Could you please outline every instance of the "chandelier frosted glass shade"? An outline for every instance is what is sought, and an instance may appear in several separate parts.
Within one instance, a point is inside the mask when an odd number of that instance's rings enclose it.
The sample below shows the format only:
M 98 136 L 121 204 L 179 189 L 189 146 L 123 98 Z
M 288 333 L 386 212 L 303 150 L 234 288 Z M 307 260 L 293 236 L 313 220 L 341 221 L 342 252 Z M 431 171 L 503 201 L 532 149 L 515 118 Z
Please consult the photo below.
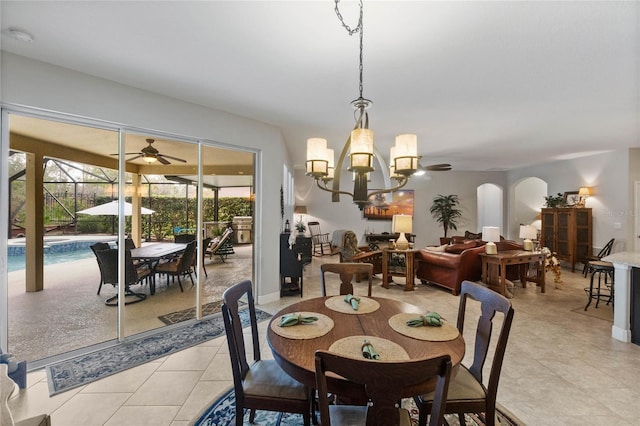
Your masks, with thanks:
M 348 170 L 363 173 L 369 172 L 374 170 L 373 165 L 373 131 L 365 128 L 358 128 L 351 131 L 350 162 L 350 166 Z
M 307 150 L 306 173 L 308 175 L 318 178 L 326 177 L 328 174 L 329 162 L 327 158 L 327 141 L 323 138 L 310 138 L 307 142 Z

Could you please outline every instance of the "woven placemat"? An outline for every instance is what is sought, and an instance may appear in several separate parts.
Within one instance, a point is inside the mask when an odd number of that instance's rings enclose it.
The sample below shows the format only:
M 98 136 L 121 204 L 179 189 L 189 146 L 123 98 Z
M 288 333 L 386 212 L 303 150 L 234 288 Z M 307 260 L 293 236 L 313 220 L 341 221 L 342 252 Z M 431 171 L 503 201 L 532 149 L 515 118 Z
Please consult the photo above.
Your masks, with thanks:
M 344 295 L 327 298 L 325 302 L 326 307 L 334 311 L 349 314 L 364 314 L 373 312 L 377 310 L 380 306 L 378 302 L 370 298 L 358 296 L 360 299 L 358 310 L 354 310 L 350 304 L 344 301 Z
M 386 339 L 373 336 L 359 335 L 361 336 L 349 336 L 336 341 L 329 347 L 329 351 L 345 356 L 358 359 L 365 359 L 362 354 L 362 347 L 365 339 L 369 341 L 380 355 L 380 360 L 385 361 L 402 361 L 411 359 L 408 354 L 400 345 Z
M 285 327 L 280 326 L 281 317 L 274 318 L 270 325 L 272 330 L 277 334 L 283 337 L 291 339 L 311 339 L 323 336 L 329 332 L 334 326 L 333 320 L 327 316 L 320 313 L 310 312 L 295 312 L 298 314 L 305 316 L 313 316 L 318 317 L 318 321 L 311 323 Z
M 419 340 L 430 341 L 448 341 L 456 339 L 459 335 L 459 331 L 456 327 L 445 321 L 443 323 L 440 327 L 429 326 L 411 327 L 406 324 L 407 320 L 417 318 L 421 315 L 413 313 L 400 313 L 391 317 L 388 322 L 392 329 L 399 333 Z

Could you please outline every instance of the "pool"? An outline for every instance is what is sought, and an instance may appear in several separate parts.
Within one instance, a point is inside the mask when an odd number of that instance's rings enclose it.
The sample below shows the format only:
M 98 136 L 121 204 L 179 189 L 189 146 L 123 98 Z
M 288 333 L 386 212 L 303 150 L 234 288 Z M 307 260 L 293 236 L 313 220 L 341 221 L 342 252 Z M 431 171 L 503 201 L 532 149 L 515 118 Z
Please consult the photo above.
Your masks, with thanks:
M 90 240 L 84 239 L 80 240 L 76 240 L 65 238 L 55 238 L 47 237 L 44 241 L 44 264 L 47 265 L 55 264 L 90 258 L 94 256 L 90 246 L 97 242 L 103 240 Z M 14 241 L 8 247 L 8 251 L 7 264 L 9 272 L 25 269 L 25 255 L 26 249 L 24 241 Z

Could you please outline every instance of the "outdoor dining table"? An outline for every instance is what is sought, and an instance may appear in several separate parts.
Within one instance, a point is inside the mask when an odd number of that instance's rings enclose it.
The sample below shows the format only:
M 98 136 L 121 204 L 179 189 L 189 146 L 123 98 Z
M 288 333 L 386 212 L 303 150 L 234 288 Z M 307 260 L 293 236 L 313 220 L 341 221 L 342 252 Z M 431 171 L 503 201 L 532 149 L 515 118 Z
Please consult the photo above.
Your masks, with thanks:
M 153 266 L 161 259 L 174 256 L 179 253 L 185 250 L 187 244 L 165 242 L 161 243 L 154 243 L 141 246 L 137 248 L 131 249 L 131 259 L 145 261 L 153 270 Z M 155 279 L 151 279 L 150 292 L 151 295 L 155 294 Z
M 416 306 L 392 299 L 373 297 L 360 297 L 360 303 L 357 311 L 344 301 L 344 296 L 327 296 L 300 301 L 282 309 L 271 318 L 267 332 L 267 340 L 276 361 L 289 375 L 307 386 L 315 388 L 315 352 L 320 349 L 364 359 L 361 350 L 365 338 L 372 343 L 380 355 L 381 361 L 391 361 L 421 359 L 450 354 L 452 363 L 452 378 L 456 373 L 465 353 L 465 342 L 455 327 L 455 318 L 448 319 L 442 327 L 408 327 L 405 320 L 416 318 L 427 313 Z M 363 401 L 364 395 L 362 388 L 342 379 L 332 379 L 329 384 L 329 391 L 353 401 Z M 318 321 L 308 324 L 284 327 L 279 326 L 282 316 L 292 313 L 319 317 Z M 406 397 L 414 396 L 411 389 L 405 389 Z

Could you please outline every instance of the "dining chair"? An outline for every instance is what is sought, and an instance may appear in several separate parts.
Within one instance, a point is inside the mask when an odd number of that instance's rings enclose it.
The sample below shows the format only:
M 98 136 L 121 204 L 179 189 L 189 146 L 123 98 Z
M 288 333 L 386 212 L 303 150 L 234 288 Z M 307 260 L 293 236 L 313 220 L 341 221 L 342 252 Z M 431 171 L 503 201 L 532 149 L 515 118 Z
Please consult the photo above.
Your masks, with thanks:
M 275 360 L 262 360 L 260 352 L 259 339 L 254 301 L 251 281 L 245 280 L 227 289 L 223 294 L 222 313 L 229 350 L 234 383 L 235 397 L 236 426 L 242 426 L 245 408 L 250 410 L 249 419 L 250 423 L 254 422 L 256 410 L 296 413 L 302 414 L 305 426 L 309 426 L 313 407 L 312 390 L 292 378 L 279 366 Z M 249 319 L 250 333 L 253 352 L 253 363 L 249 364 L 245 347 L 242 318 L 248 315 Z M 240 308 L 240 298 L 244 302 L 242 312 Z
M 583 273 L 584 277 L 588 277 L 587 276 L 590 271 L 589 261 L 600 261 L 604 257 L 610 255 L 613 246 L 615 242 L 615 238 L 611 238 L 606 244 L 599 252 L 597 255 L 592 256 L 588 256 L 583 259 L 584 264 L 583 269 Z
M 174 242 L 177 243 L 188 243 L 192 241 L 195 241 L 196 237 L 195 234 L 174 234 Z
M 326 296 L 326 277 L 325 273 L 329 272 L 339 274 L 341 283 L 340 286 L 340 295 L 354 294 L 354 288 L 352 282 L 353 278 L 359 276 L 364 277 L 368 277 L 368 289 L 367 296 L 371 297 L 372 291 L 373 266 L 369 263 L 327 263 L 321 265 L 321 284 L 322 296 Z
M 100 295 L 101 288 L 104 283 L 103 267 L 100 264 L 100 259 L 97 254 L 98 251 L 106 250 L 110 249 L 109 244 L 104 242 L 97 242 L 90 246 L 90 247 L 96 258 L 99 267 L 100 273 L 100 281 L 98 290 L 96 295 Z
M 184 292 L 181 280 L 181 276 L 188 275 L 193 285 L 195 285 L 192 274 L 194 262 L 196 258 L 196 241 L 192 241 L 187 244 L 183 253 L 175 259 L 167 262 L 158 264 L 155 268 L 155 272 L 159 274 L 167 274 L 167 285 L 169 285 L 169 276 L 173 279 L 177 278 L 181 292 Z
M 332 248 L 330 239 L 328 233 L 322 233 L 320 223 L 316 221 L 312 221 L 307 223 L 311 236 L 313 248 L 313 255 L 319 254 L 320 256 L 324 256 L 326 254 L 332 254 Z
M 420 392 L 433 387 L 435 381 L 434 399 L 431 407 L 430 426 L 441 426 L 444 421 L 444 414 L 451 370 L 451 360 L 449 354 L 433 358 L 406 361 L 386 362 L 348 357 L 331 352 L 319 350 L 315 354 L 316 386 L 318 393 L 318 404 L 322 426 L 340 425 L 397 426 L 411 426 L 410 414 L 406 409 L 397 407 L 403 395 L 405 387 Z M 330 404 L 330 389 L 328 385 L 327 372 L 336 374 L 351 382 L 364 386 L 369 403 L 363 406 Z
M 130 287 L 135 284 L 141 283 L 145 279 L 153 279 L 151 269 L 147 267 L 136 267 L 133 263 L 130 250 L 125 250 L 125 299 L 129 297 L 124 304 L 132 304 L 146 299 L 146 294 L 133 292 Z M 104 284 L 111 284 L 117 286 L 119 278 L 118 267 L 118 260 L 119 258 L 118 249 L 108 249 L 95 252 L 98 258 L 99 265 L 101 268 L 101 275 L 104 280 Z M 105 300 L 105 304 L 109 306 L 116 306 L 118 303 L 118 294 Z
M 210 237 L 206 237 L 208 238 L 203 239 L 201 249 L 202 263 L 202 267 L 204 271 L 205 275 L 205 277 L 209 277 L 206 269 L 205 260 L 207 254 L 207 250 L 212 240 L 212 238 Z M 194 263 L 194 267 L 196 266 Z
M 463 281 L 461 287 L 457 326 L 459 333 L 463 334 L 467 302 L 470 298 L 480 303 L 480 315 L 477 325 L 472 365 L 468 368 L 460 364 L 457 374 L 451 381 L 448 394 L 445 413 L 457 413 L 460 420 L 460 424 L 464 424 L 464 413 L 484 413 L 486 426 L 495 426 L 496 398 L 501 369 L 514 313 L 513 308 L 509 299 L 490 289 L 469 281 Z M 493 322 L 497 312 L 503 313 L 502 325 L 497 337 L 492 363 L 487 386 L 483 382 L 483 369 L 491 341 Z M 431 410 L 435 396 L 432 392 L 414 397 L 419 410 L 419 426 L 426 425 L 427 413 Z

